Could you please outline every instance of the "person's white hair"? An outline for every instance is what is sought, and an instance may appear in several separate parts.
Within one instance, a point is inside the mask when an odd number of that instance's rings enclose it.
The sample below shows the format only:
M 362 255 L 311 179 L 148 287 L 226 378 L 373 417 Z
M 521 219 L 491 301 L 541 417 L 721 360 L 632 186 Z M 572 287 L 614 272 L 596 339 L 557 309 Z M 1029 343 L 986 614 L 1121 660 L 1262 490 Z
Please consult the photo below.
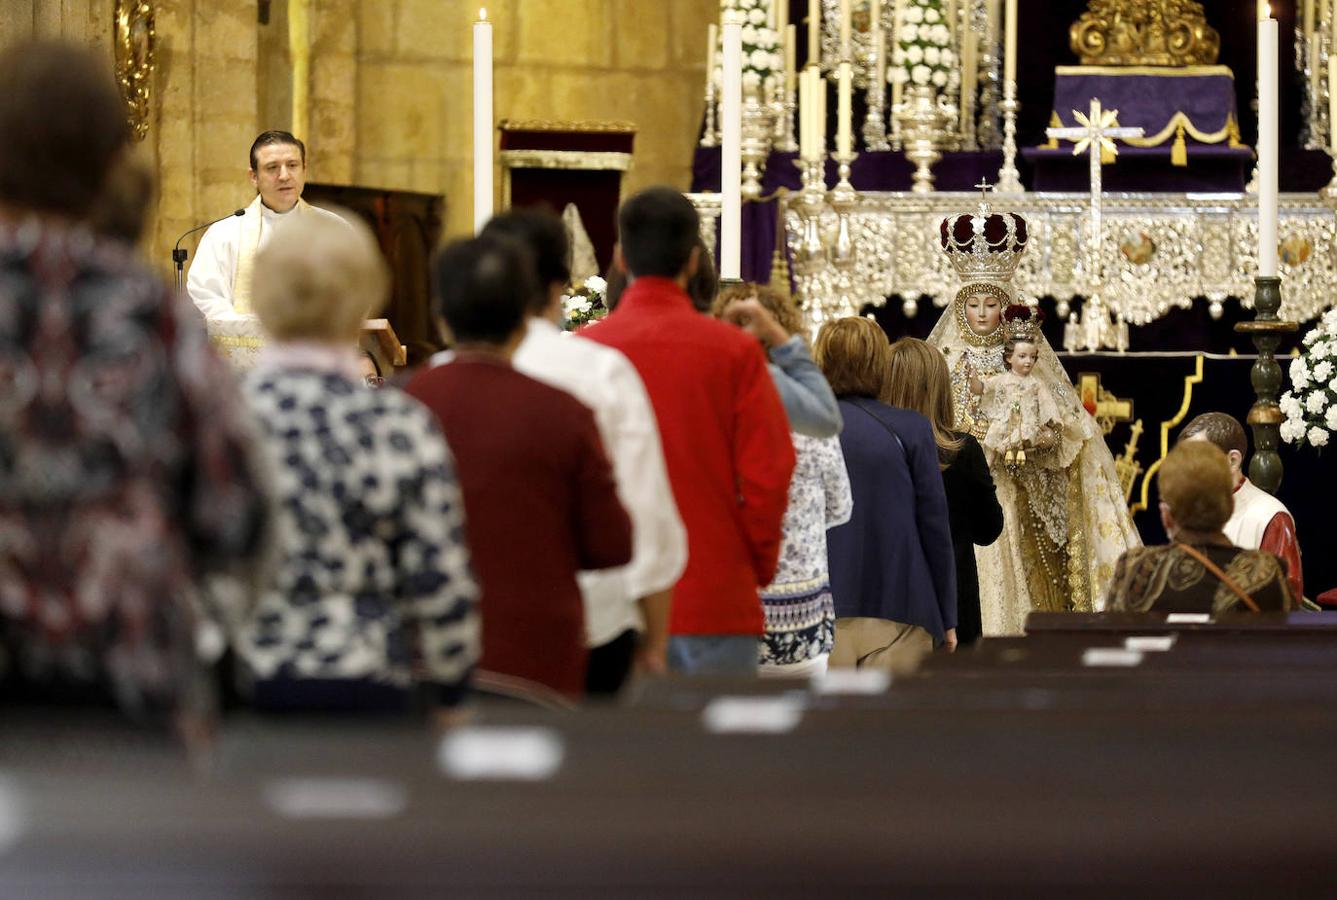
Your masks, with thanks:
M 319 215 L 306 215 L 274 235 L 256 256 L 251 304 L 264 329 L 277 341 L 347 342 L 355 340 L 362 323 L 372 311 L 382 308 L 389 290 L 389 272 L 370 230 L 351 213 L 338 220 Z

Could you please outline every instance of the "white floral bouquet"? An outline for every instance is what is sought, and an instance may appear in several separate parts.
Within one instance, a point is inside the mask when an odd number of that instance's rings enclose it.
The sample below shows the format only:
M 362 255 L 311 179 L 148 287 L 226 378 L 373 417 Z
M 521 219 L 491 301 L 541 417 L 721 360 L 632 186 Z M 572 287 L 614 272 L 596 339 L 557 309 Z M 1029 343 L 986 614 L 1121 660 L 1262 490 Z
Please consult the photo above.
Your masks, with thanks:
M 1280 407 L 1287 419 L 1279 428 L 1282 439 L 1288 443 L 1299 444 L 1307 443 L 1319 449 L 1329 443 L 1331 432 L 1337 430 L 1337 308 L 1325 313 L 1318 326 L 1305 335 L 1302 342 L 1304 349 L 1291 363 L 1289 372 L 1292 388 L 1281 397 Z
M 741 29 L 742 47 L 742 81 L 744 90 L 762 91 L 764 97 L 772 90 L 782 75 L 784 63 L 779 35 L 770 22 L 771 0 L 721 0 L 721 16 L 730 11 L 740 13 L 745 23 Z M 712 76 L 718 88 L 723 82 L 722 69 L 718 64 Z M 722 60 L 722 28 L 719 45 L 716 49 L 716 61 Z
M 896 45 L 888 71 L 888 79 L 895 82 L 917 86 L 931 85 L 941 90 L 958 85 L 960 76 L 952 46 L 952 35 L 942 0 L 906 0 L 896 36 Z
M 598 276 L 590 276 L 582 285 L 571 287 L 561 298 L 565 330 L 574 331 L 591 322 L 603 318 L 608 312 L 604 302 L 607 286 L 606 280 Z

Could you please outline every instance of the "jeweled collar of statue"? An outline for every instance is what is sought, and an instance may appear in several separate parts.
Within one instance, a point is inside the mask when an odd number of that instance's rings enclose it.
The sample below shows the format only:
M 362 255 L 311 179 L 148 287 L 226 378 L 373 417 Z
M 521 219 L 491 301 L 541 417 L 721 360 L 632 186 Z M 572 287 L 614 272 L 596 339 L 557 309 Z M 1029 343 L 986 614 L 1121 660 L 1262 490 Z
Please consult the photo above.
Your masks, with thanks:
M 1004 341 L 1002 312 L 1012 301 L 1005 289 L 998 285 L 985 282 L 967 284 L 959 290 L 953 302 L 957 324 L 963 340 L 972 347 L 983 348 L 1000 347 Z M 988 294 L 994 296 L 999 302 L 999 316 L 998 323 L 994 330 L 983 336 L 973 330 L 967 318 L 965 309 L 967 300 L 976 294 Z

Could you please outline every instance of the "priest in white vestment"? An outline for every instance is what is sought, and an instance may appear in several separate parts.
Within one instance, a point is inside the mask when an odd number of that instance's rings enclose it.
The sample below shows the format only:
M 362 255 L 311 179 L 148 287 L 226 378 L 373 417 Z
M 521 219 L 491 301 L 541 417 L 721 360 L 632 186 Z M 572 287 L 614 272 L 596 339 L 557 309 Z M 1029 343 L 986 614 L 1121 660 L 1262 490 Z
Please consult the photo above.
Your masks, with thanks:
M 306 178 L 305 144 L 289 132 L 267 131 L 258 136 L 251 147 L 249 177 L 258 194 L 242 216 L 228 217 L 207 229 L 198 247 L 187 281 L 187 292 L 207 322 L 212 340 L 235 362 L 243 365 L 255 355 L 264 340 L 250 306 L 254 257 L 274 233 L 309 215 L 327 216 L 343 221 L 334 213 L 309 205 L 301 197 Z
M 1179 442 L 1201 440 L 1213 443 L 1227 455 L 1235 485 L 1233 514 L 1222 530 L 1229 540 L 1238 547 L 1268 551 L 1279 557 L 1285 565 L 1290 589 L 1297 605 L 1304 596 L 1304 586 L 1300 547 L 1294 519 L 1287 508 L 1279 499 L 1257 487 L 1243 474 L 1243 461 L 1247 452 L 1247 437 L 1243 425 L 1231 415 L 1218 412 L 1208 412 L 1197 416 L 1184 427 L 1178 438 Z

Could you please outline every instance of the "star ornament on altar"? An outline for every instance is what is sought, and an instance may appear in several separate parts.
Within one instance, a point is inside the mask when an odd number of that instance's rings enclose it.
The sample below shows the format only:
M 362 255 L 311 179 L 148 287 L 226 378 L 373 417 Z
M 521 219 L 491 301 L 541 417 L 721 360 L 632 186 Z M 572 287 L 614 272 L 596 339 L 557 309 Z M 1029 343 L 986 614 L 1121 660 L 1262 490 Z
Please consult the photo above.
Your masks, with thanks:
M 1118 128 L 1118 109 L 1103 110 L 1095 103 L 1090 117 L 1074 109 L 1073 114 L 1078 126 L 1088 132 L 1074 146 L 1073 156 L 1079 156 L 1087 151 L 1093 139 L 1098 140 L 1102 155 L 1117 156 L 1117 143 L 1106 133 Z
M 1098 99 L 1093 98 L 1087 115 L 1073 109 L 1073 115 L 1078 125 L 1071 127 L 1046 128 L 1046 135 L 1051 138 L 1075 141 L 1074 155 L 1079 156 L 1089 151 L 1092 155 L 1092 165 L 1112 163 L 1117 153 L 1116 139 L 1124 139 L 1142 137 L 1145 131 L 1139 127 L 1131 128 L 1118 125 L 1118 109 L 1103 109 Z

